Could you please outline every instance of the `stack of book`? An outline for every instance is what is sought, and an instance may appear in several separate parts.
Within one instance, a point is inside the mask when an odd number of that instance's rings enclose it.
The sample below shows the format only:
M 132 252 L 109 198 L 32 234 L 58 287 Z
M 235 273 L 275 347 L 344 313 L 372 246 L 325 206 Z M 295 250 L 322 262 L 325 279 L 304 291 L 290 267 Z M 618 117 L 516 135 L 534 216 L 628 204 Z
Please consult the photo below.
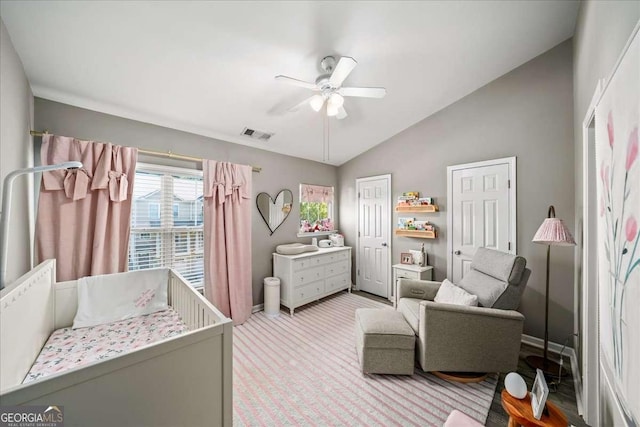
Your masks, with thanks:
M 396 204 L 399 206 L 417 206 L 434 205 L 434 198 L 430 197 L 419 197 L 419 192 L 406 192 L 399 196 Z

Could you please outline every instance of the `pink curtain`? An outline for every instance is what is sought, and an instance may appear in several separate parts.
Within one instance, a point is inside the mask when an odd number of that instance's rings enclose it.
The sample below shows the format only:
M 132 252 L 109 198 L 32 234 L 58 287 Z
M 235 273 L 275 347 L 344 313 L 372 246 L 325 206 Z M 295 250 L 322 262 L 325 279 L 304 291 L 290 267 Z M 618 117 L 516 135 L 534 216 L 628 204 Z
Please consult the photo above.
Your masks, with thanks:
M 247 166 L 209 160 L 203 160 L 204 201 L 204 233 L 205 239 L 204 256 L 205 296 L 225 315 L 233 319 L 235 325 L 241 324 L 250 317 L 252 308 L 251 212 L 251 167 Z
M 69 161 L 82 161 L 83 168 L 75 170 L 61 170 L 43 173 L 36 225 L 36 253 L 39 260 L 55 258 L 57 265 L 57 279 L 61 281 L 71 280 L 87 276 L 127 271 L 127 258 L 130 229 L 131 197 L 138 149 L 51 135 L 43 135 L 41 161 L 44 166 Z

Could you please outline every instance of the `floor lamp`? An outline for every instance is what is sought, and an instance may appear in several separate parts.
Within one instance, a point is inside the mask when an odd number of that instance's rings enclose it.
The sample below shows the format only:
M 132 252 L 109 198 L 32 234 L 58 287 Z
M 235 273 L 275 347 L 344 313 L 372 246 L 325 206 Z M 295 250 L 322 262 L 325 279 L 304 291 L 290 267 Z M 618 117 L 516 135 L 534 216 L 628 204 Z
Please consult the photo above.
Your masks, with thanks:
M 550 246 L 574 246 L 576 243 L 571 233 L 561 219 L 555 218 L 555 211 L 554 206 L 549 206 L 548 216 L 544 221 L 537 231 L 532 241 L 538 243 L 547 245 L 546 263 L 545 322 L 544 345 L 544 357 L 529 355 L 526 359 L 527 364 L 534 368 L 540 369 L 546 374 L 552 376 L 562 376 L 566 375 L 566 370 L 557 363 L 548 359 L 547 355 L 548 351 L 548 325 L 549 303 L 549 282 Z
M 9 222 L 11 207 L 12 186 L 15 179 L 19 176 L 25 174 L 65 169 L 74 169 L 83 167 L 82 162 L 76 161 L 72 161 L 63 163 L 51 165 L 39 166 L 31 168 L 16 170 L 6 175 L 3 186 L 3 192 L 0 222 L 0 289 L 3 289 L 6 285 L 7 258 L 8 248 L 8 242 Z

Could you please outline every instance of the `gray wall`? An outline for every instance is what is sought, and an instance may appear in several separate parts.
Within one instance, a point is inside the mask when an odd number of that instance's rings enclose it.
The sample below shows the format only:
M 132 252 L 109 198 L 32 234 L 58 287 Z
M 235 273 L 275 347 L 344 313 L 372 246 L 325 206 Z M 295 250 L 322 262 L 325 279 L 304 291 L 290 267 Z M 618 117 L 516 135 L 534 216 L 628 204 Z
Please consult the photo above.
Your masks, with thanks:
M 17 169 L 25 168 L 32 165 L 32 145 L 29 131 L 33 118 L 33 96 L 20 59 L 15 50 L 3 22 L 0 19 L 0 176 L 2 180 L 9 173 Z M 29 183 L 33 178 L 27 175 L 17 177 L 13 187 L 12 208 L 10 214 L 9 251 L 7 259 L 7 283 L 11 282 L 30 269 L 31 255 L 31 246 L 29 212 L 30 208 L 29 189 Z
M 574 41 L 574 101 L 575 179 L 576 184 L 575 201 L 575 224 L 582 224 L 582 210 L 583 206 L 582 183 L 583 166 L 582 161 L 582 123 L 594 93 L 598 79 L 608 78 L 634 28 L 640 19 L 640 1 L 584 1 L 581 5 L 576 26 Z M 607 390 L 602 390 L 601 401 L 603 405 L 601 409 L 602 418 L 599 422 L 589 421 L 593 424 L 610 425 L 624 425 Z M 590 194 L 590 201 L 596 201 L 595 194 Z M 576 256 L 581 257 L 580 248 L 576 248 Z M 594 202 L 592 209 L 595 213 L 597 208 Z
M 526 316 L 524 333 L 538 337 L 544 337 L 545 247 L 531 243 L 533 235 L 547 214 L 548 205 L 555 204 L 557 216 L 564 219 L 569 228 L 573 231 L 574 199 L 572 104 L 572 45 L 570 40 L 563 43 L 345 164 L 339 168 L 340 229 L 345 235 L 347 245 L 355 245 L 356 213 L 355 178 L 392 173 L 392 196 L 394 200 L 402 191 L 419 190 L 423 195 L 435 197 L 442 211 L 428 218 L 438 226 L 440 233 L 437 239 L 425 245 L 429 258 L 429 264 L 435 266 L 435 279 L 440 280 L 446 277 L 447 242 L 446 211 L 446 167 L 452 165 L 512 156 L 517 156 L 517 252 L 526 258 L 532 273 L 519 310 Z M 550 340 L 562 343 L 573 330 L 573 251 L 569 248 L 552 248 L 550 303 Z M 409 249 L 417 249 L 424 240 L 393 236 L 393 263 L 399 262 L 399 254 Z
M 308 183 L 337 186 L 337 172 L 336 167 L 196 135 L 75 107 L 47 100 L 35 98 L 35 127 L 39 130 L 47 129 L 51 133 L 79 138 L 113 142 L 117 144 L 161 151 L 171 150 L 176 153 L 222 161 L 260 166 L 262 171 L 253 175 L 252 223 L 246 225 L 252 228 L 253 305 L 263 303 L 262 278 L 272 275 L 272 253 L 278 244 L 297 242 L 310 242 L 310 238 L 300 239 L 296 237 L 299 220 L 299 183 Z M 294 202 L 292 211 L 281 227 L 271 236 L 256 207 L 255 196 L 260 192 L 267 192 L 274 197 L 283 187 L 293 191 Z M 186 167 L 202 167 L 199 163 L 140 156 L 139 161 Z

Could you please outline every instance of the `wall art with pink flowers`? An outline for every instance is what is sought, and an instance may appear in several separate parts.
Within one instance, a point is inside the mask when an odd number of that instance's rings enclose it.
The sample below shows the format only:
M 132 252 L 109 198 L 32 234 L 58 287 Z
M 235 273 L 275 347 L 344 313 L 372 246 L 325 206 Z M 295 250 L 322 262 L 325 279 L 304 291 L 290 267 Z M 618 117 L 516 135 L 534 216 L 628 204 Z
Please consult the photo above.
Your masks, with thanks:
M 638 129 L 640 121 L 640 36 L 636 33 L 604 91 L 596 109 L 596 161 L 599 175 L 597 179 L 598 217 L 598 272 L 601 366 L 612 387 L 628 425 L 640 426 L 640 321 L 640 167 Z

